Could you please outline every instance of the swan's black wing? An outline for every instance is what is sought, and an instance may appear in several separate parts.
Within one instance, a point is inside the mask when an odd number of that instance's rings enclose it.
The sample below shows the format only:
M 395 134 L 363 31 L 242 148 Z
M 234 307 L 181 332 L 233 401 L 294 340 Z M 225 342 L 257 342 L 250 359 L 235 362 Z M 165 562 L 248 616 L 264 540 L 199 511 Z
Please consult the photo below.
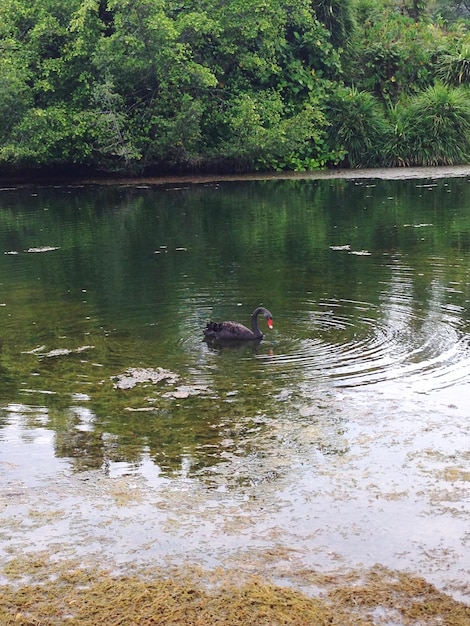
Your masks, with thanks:
M 248 340 L 257 339 L 257 338 L 252 331 L 242 324 L 236 322 L 228 321 L 219 323 L 210 321 L 207 325 L 203 332 L 204 332 L 205 337 L 212 339 L 227 340 Z

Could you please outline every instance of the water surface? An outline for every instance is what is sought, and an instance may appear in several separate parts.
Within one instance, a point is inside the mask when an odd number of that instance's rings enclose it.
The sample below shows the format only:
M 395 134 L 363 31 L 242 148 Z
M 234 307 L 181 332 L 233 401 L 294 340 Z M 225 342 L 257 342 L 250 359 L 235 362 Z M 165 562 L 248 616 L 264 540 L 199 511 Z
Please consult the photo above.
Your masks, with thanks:
M 376 563 L 417 572 L 455 593 L 467 594 L 470 569 L 468 553 L 470 357 L 470 186 L 468 177 L 406 180 L 276 180 L 190 184 L 45 187 L 2 190 L 0 197 L 0 438 L 2 485 L 0 513 L 3 553 L 43 549 L 69 554 L 79 552 L 120 563 L 193 560 L 211 566 L 222 564 L 293 577 L 300 567 L 324 568 L 368 566 Z M 259 303 L 272 310 L 275 327 L 259 345 L 211 346 L 201 340 L 206 320 L 234 319 L 246 323 Z

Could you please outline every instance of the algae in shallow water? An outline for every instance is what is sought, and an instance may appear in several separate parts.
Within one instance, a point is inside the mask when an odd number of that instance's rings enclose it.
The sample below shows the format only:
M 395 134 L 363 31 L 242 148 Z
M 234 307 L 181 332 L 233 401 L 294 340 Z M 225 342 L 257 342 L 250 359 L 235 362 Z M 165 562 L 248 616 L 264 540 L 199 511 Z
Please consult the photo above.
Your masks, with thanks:
M 421 625 L 466 626 L 470 621 L 470 608 L 441 593 L 422 579 L 380 568 L 350 575 L 331 577 L 315 575 L 317 584 L 322 586 L 325 593 L 323 598 L 312 598 L 290 587 L 284 587 L 256 577 L 236 583 L 234 572 L 172 572 L 172 578 L 156 571 L 129 576 L 114 576 L 101 570 L 83 568 L 74 563 L 52 564 L 47 560 L 35 559 L 29 560 L 12 561 L 4 570 L 6 576 L 23 581 L 18 585 L 11 581 L 0 590 L 0 621 L 6 626 L 28 626 L 33 624 L 94 626 L 98 623 L 143 626 L 154 624 L 161 626 L 337 626 Z

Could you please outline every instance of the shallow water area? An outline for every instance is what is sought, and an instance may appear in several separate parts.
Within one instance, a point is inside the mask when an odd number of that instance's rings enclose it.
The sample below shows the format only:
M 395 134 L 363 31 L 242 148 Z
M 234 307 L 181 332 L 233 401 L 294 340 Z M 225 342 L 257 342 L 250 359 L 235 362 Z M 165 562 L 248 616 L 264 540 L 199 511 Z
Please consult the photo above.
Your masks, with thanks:
M 210 569 L 218 566 L 261 575 L 314 592 L 307 572 L 367 569 L 377 564 L 419 575 L 459 599 L 470 599 L 469 466 L 470 347 L 469 334 L 470 187 L 467 176 L 383 181 L 372 179 L 231 181 L 179 187 L 175 185 L 21 189 L 0 195 L 1 375 L 0 444 L 0 555 L 7 560 L 20 554 L 47 553 L 54 558 L 77 558 L 125 571 L 133 568 L 194 563 Z M 246 324 L 258 303 L 274 313 L 274 327 L 259 345 L 211 346 L 201 340 L 206 319 L 236 319 Z

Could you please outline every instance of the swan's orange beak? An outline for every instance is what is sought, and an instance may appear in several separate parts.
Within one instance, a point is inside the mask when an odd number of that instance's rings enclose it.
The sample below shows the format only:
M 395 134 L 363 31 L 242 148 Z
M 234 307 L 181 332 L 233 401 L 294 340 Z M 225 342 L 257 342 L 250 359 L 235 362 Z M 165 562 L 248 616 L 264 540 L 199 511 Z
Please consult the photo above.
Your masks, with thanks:
M 267 320 L 267 324 L 270 330 L 271 329 L 273 328 L 273 322 L 272 318 L 270 318 Z

